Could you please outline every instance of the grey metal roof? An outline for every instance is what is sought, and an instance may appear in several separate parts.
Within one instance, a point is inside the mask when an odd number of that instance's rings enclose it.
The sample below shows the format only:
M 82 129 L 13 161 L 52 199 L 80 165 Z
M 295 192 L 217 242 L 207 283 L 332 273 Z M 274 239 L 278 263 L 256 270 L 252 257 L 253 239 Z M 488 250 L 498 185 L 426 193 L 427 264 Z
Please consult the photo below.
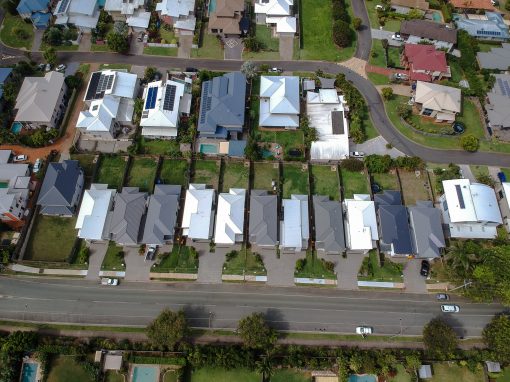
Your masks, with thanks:
M 491 12 L 486 12 L 485 15 L 488 19 L 484 20 L 476 19 L 471 19 L 456 16 L 455 21 L 457 29 L 466 31 L 469 35 L 483 39 L 493 39 L 506 40 L 510 37 L 508 27 L 504 22 L 503 18 L 499 13 Z
M 401 205 L 402 203 L 401 191 L 390 190 L 387 190 L 382 193 L 374 195 L 374 200 L 376 207 L 379 205 Z
M 202 92 L 198 127 L 198 131 L 214 133 L 218 127 L 239 126 L 244 126 L 246 87 L 246 77 L 240 72 L 230 72 L 202 83 Z
M 179 206 L 181 187 L 180 185 L 156 185 L 154 191 L 153 195 L 149 197 L 149 202 L 147 215 L 144 230 L 142 242 L 148 244 L 163 245 L 168 241 L 173 239 L 174 232 Z
M 49 163 L 40 192 L 37 204 L 41 206 L 41 213 L 49 214 L 73 214 L 76 206 L 72 203 L 80 177 L 83 178 L 83 172 L 77 160 L 66 160 L 61 163 Z M 62 211 L 67 211 L 66 213 L 62 213 Z
M 121 193 L 117 193 L 115 197 L 115 205 L 110 224 L 110 239 L 120 244 L 137 244 L 140 230 L 141 221 L 145 211 L 146 205 L 147 193 L 139 192 L 139 187 L 124 187 Z
M 480 68 L 485 69 L 492 69 L 507 70 L 510 66 L 510 43 L 503 43 L 502 47 L 498 47 L 492 48 L 490 52 L 477 52 L 477 58 Z
M 344 231 L 342 205 L 337 201 L 331 201 L 328 196 L 316 195 L 313 198 L 315 224 L 316 244 L 316 248 L 319 250 L 323 250 L 327 253 L 338 254 L 344 252 L 346 248 Z
M 381 233 L 380 238 L 382 245 L 393 245 L 393 250 L 394 254 L 411 254 L 413 251 L 407 210 L 402 204 L 400 191 L 385 191 L 384 193 L 375 195 L 374 199 L 379 219 L 379 224 Z
M 432 21 L 420 20 L 406 20 L 401 23 L 400 32 L 405 35 L 412 35 L 423 38 L 427 38 L 433 40 L 439 41 L 443 41 L 455 44 L 457 41 L 457 30 L 448 28 L 444 24 L 438 23 Z
M 442 227 L 440 210 L 434 208 L 431 202 L 422 202 L 418 201 L 415 206 L 408 207 L 414 251 L 417 257 L 424 258 L 434 258 L 440 256 L 440 249 L 445 247 L 445 241 Z
M 333 78 L 327 78 L 319 77 L 320 85 L 321 88 L 324 89 L 335 89 L 335 79 Z
M 488 118 L 492 128 L 510 128 L 510 75 L 504 74 L 494 74 L 496 81 L 491 91 L 487 94 L 489 102 L 485 106 Z
M 263 246 L 273 246 L 277 244 L 278 240 L 277 206 L 277 195 L 270 195 L 264 190 L 252 190 L 250 200 L 250 214 L 249 225 L 250 243 Z

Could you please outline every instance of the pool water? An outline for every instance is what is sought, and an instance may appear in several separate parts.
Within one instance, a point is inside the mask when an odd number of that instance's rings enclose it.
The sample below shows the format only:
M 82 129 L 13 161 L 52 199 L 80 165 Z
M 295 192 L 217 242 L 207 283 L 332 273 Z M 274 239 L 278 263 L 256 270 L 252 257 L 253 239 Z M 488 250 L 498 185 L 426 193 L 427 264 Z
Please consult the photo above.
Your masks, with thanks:
M 216 0 L 210 0 L 209 7 L 209 13 L 211 13 L 215 12 L 216 8 Z
M 21 382 L 35 382 L 36 380 L 36 376 L 38 367 L 38 363 L 24 363 L 23 365 L 21 378 Z
M 271 151 L 266 149 L 263 149 L 262 152 L 262 156 L 263 158 L 267 158 L 272 156 L 275 154 Z
M 377 382 L 377 380 L 376 376 L 372 375 L 350 375 L 348 381 L 351 382 Z
M 160 376 L 156 366 L 135 366 L 133 370 L 132 381 L 133 382 L 156 382 L 157 380 L 156 375 Z
M 440 14 L 438 13 L 440 12 L 433 12 L 432 15 L 432 19 L 436 22 L 442 23 L 440 22 L 442 22 L 442 18 Z
M 106 0 L 98 0 L 97 3 L 99 7 L 104 7 L 105 5 Z
M 214 144 L 200 144 L 200 149 L 199 151 L 204 154 L 217 154 L 218 152 L 218 146 Z
M 20 122 L 14 122 L 11 127 L 11 131 L 15 134 L 19 134 L 21 131 L 23 126 L 22 125 Z

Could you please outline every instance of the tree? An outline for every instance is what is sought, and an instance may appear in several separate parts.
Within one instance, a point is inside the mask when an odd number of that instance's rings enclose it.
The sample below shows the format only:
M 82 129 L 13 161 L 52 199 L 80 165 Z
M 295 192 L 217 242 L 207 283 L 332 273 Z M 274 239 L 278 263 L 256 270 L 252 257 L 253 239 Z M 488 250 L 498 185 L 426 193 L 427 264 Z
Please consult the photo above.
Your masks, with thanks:
M 49 45 L 56 46 L 58 46 L 62 44 L 63 38 L 63 33 L 61 29 L 58 27 L 54 26 L 49 28 L 44 32 L 43 37 L 43 41 Z
M 396 109 L 397 113 L 401 118 L 405 120 L 411 116 L 412 112 L 412 110 L 410 106 L 406 104 L 399 104 Z
M 357 17 L 355 17 L 352 21 L 353 26 L 355 30 L 360 30 L 362 25 L 362 21 L 361 18 Z
M 29 36 L 27 32 L 23 29 L 19 27 L 15 27 L 12 29 L 12 33 L 19 39 L 24 40 L 28 38 Z
M 242 65 L 240 71 L 248 78 L 246 79 L 251 79 L 255 77 L 257 74 L 257 70 L 255 64 L 251 61 L 245 61 Z
M 4 100 L 12 104 L 14 104 L 16 100 L 18 92 L 20 88 L 20 84 L 16 81 L 10 81 L 3 84 L 3 96 Z
M 392 158 L 388 155 L 383 156 L 375 154 L 372 154 L 364 157 L 364 162 L 370 174 L 379 173 L 387 173 L 390 169 L 392 165 Z
M 256 37 L 252 36 L 248 37 L 247 37 L 243 40 L 244 46 L 247 50 L 254 52 L 257 52 L 261 50 L 262 48 L 262 44 Z
M 54 48 L 50 47 L 47 47 L 43 52 L 43 57 L 47 63 L 51 65 L 55 65 L 57 58 L 56 52 Z
M 82 82 L 82 78 L 75 75 L 70 75 L 65 78 L 65 82 L 69 89 L 77 89 L 80 87 Z
M 478 262 L 473 269 L 472 276 L 473 284 L 467 289 L 466 294 L 478 300 L 487 301 L 492 301 L 496 298 L 506 305 L 510 305 L 510 272 L 507 271 L 510 269 L 510 245 L 504 244 L 488 248 L 484 248 L 480 252 L 480 257 Z
M 267 349 L 275 343 L 277 338 L 275 331 L 267 325 L 264 315 L 260 313 L 254 313 L 239 320 L 238 328 L 239 334 L 247 348 L 256 348 Z
M 127 38 L 124 34 L 114 32 L 110 32 L 107 36 L 107 41 L 108 47 L 112 50 L 116 52 L 123 53 L 127 52 L 129 48 L 129 44 Z
M 153 81 L 157 72 L 157 70 L 155 67 L 147 66 L 144 73 L 144 79 L 146 82 L 150 82 Z
M 389 100 L 393 98 L 393 89 L 390 87 L 385 87 L 381 89 L 382 95 L 385 100 Z
M 333 39 L 336 45 L 340 47 L 346 47 L 350 45 L 352 41 L 352 31 L 349 24 L 347 22 L 340 20 L 336 20 L 333 25 Z
M 423 17 L 423 12 L 417 9 L 411 9 L 408 13 L 407 15 L 408 19 L 422 19 Z
M 175 345 L 184 339 L 188 332 L 188 326 L 183 309 L 175 312 L 165 308 L 153 322 L 148 325 L 147 330 L 147 336 L 153 344 L 162 349 L 174 349 Z
M 318 140 L 318 135 L 317 131 L 314 127 L 310 126 L 309 119 L 307 116 L 305 116 L 301 118 L 300 125 L 300 129 L 302 130 L 304 137 L 304 143 L 306 147 L 310 148 L 312 143 Z
M 507 0 L 505 3 L 505 10 L 510 11 L 510 0 Z
M 495 182 L 493 178 L 488 174 L 481 174 L 476 177 L 477 182 L 488 185 L 488 186 L 493 187 L 495 186 Z
M 262 356 L 260 360 L 256 362 L 256 371 L 262 375 L 262 380 L 263 382 L 267 381 L 271 380 L 270 379 L 273 374 L 274 369 L 273 368 L 273 363 L 270 354 L 266 354 L 265 356 Z
M 385 51 L 387 51 L 389 47 L 389 43 L 387 39 L 382 39 L 381 42 L 382 46 Z
M 38 336 L 36 332 L 26 331 L 15 331 L 8 336 L 3 343 L 1 347 L 1 352 L 11 354 L 16 353 L 20 353 L 32 350 L 36 347 L 38 340 Z
M 411 374 L 416 374 L 417 370 L 421 367 L 422 362 L 418 354 L 410 354 L 405 357 L 405 364 L 404 364 L 406 371 Z
M 250 137 L 249 138 L 244 152 L 247 159 L 255 161 L 263 159 L 262 158 L 262 153 L 261 149 L 256 140 Z
M 472 134 L 468 134 L 461 137 L 461 138 L 460 142 L 463 149 L 469 152 L 475 152 L 478 150 L 479 146 L 479 139 L 477 138 Z
M 482 333 L 483 338 L 485 343 L 491 352 L 495 360 L 507 364 L 510 362 L 510 320 L 508 315 L 501 315 L 494 317 L 490 323 L 485 328 Z
M 0 4 L 1 8 L 12 15 L 17 15 L 17 9 L 16 9 L 19 3 L 19 0 L 2 0 Z
M 457 349 L 458 342 L 457 336 L 453 328 L 448 325 L 448 323 L 441 318 L 434 318 L 423 328 L 423 339 L 425 346 L 432 356 L 441 359 L 446 359 Z

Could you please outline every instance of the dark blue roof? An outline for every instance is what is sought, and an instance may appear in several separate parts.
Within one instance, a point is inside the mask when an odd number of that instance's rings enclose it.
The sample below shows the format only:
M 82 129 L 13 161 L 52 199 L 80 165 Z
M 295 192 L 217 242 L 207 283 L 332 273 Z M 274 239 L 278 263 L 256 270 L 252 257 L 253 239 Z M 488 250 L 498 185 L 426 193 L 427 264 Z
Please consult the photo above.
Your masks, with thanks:
M 12 72 L 12 68 L 0 68 L 0 99 L 3 95 L 3 85 L 11 73 Z
M 379 220 L 381 231 L 381 240 L 388 245 L 393 244 L 393 250 L 395 254 L 405 255 L 413 253 L 408 216 L 406 207 L 402 205 L 380 205 L 378 210 L 379 216 Z
M 37 28 L 43 28 L 47 27 L 51 18 L 51 14 L 49 13 L 48 13 L 37 12 L 32 14 L 31 18 L 33 25 Z
M 229 147 L 228 154 L 229 156 L 240 157 L 244 157 L 244 152 L 246 145 L 246 140 L 232 141 L 233 140 L 229 141 Z
M 35 13 L 33 12 L 44 11 L 44 12 L 48 11 L 49 5 L 49 0 L 21 0 L 17 7 L 17 9 L 18 13 L 22 14 Z

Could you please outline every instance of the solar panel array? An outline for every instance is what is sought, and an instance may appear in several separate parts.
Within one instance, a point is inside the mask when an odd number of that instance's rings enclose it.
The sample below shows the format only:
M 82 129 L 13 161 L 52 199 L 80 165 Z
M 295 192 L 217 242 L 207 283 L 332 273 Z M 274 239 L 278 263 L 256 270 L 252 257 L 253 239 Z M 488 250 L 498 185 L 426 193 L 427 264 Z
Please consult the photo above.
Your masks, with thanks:
M 462 192 L 461 187 L 460 185 L 455 185 L 457 195 L 459 202 L 459 206 L 461 209 L 465 209 L 465 204 Z
M 70 0 L 62 0 L 61 4 L 56 13 L 65 13 L 70 2 Z
M 174 85 L 166 85 L 166 89 L 163 106 L 163 110 L 169 111 L 173 111 L 174 107 L 175 98 L 176 92 L 176 86 Z
M 501 78 L 497 78 L 497 82 L 501 92 L 501 94 L 506 96 L 510 98 L 510 86 L 507 80 L 502 80 Z
M 200 118 L 200 123 L 204 123 L 205 121 L 206 115 L 210 108 L 210 98 L 206 96 L 209 92 L 210 81 L 206 81 L 203 85 L 203 90 L 202 92 L 203 96 L 201 101 Z M 209 104 L 209 108 L 207 108 L 207 104 Z
M 102 74 L 99 80 L 97 88 L 96 93 L 103 93 L 107 90 L 111 90 L 113 83 L 115 75 L 104 75 Z
M 152 87 L 148 89 L 148 91 L 145 105 L 145 109 L 154 109 L 156 102 L 157 95 L 158 91 L 158 88 L 156 87 Z

